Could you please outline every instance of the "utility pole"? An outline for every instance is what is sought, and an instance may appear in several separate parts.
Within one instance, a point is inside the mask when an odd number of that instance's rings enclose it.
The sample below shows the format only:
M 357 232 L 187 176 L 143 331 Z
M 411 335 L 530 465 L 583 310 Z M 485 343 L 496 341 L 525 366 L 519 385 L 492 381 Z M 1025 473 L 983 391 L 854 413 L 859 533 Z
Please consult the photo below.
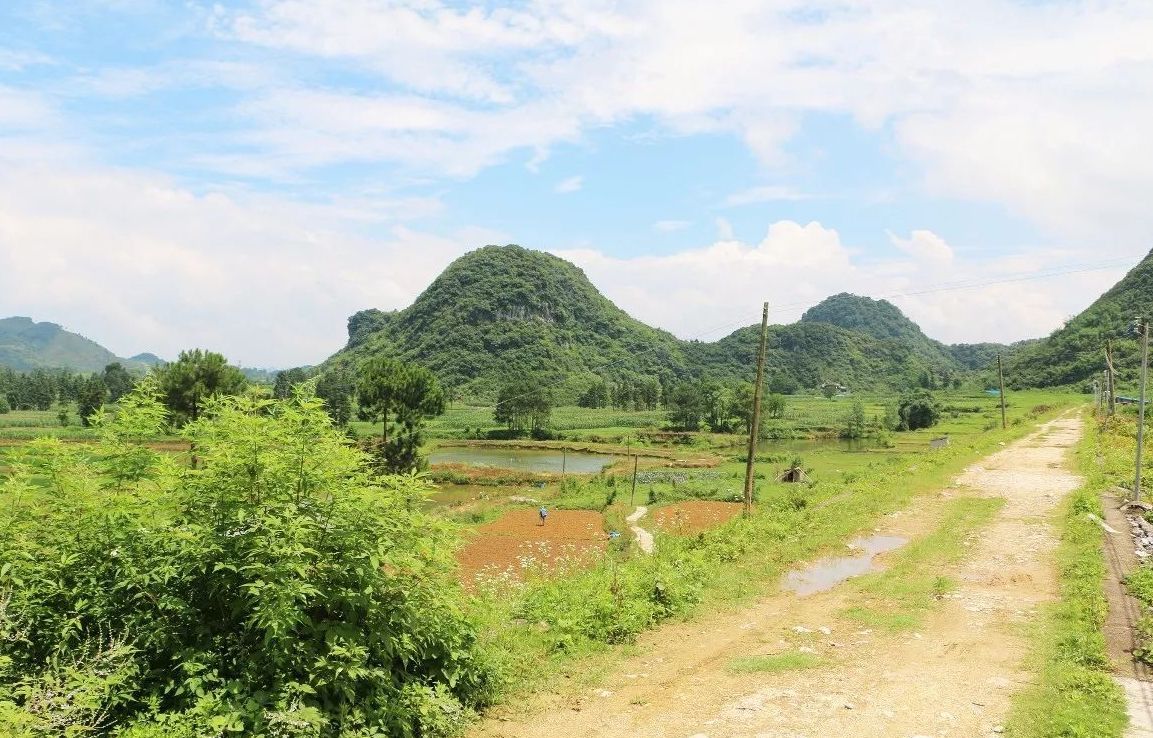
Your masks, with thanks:
M 1115 371 L 1112 358 L 1111 341 L 1107 340 L 1106 345 L 1107 380 L 1106 384 L 1107 398 L 1107 410 L 1109 416 L 1113 416 L 1115 412 Z
M 1101 390 L 1101 410 L 1104 416 L 1107 410 L 1108 406 L 1109 383 L 1108 378 L 1109 374 L 1107 369 L 1102 371 Z
M 1145 419 L 1146 386 L 1148 371 L 1149 337 L 1149 324 L 1146 319 L 1138 318 L 1138 328 L 1142 335 L 1142 360 L 1141 381 L 1139 397 L 1139 407 L 1135 472 L 1135 501 L 1141 502 L 1142 457 Z
M 749 431 L 748 453 L 747 457 L 743 501 L 743 514 L 747 517 L 751 514 L 754 474 L 754 466 L 759 427 L 767 336 L 768 315 L 769 305 L 766 301 L 763 308 L 757 363 L 757 371 L 752 414 Z
M 630 506 L 635 506 L 635 498 L 637 475 L 637 470 L 639 458 L 639 454 L 634 457 L 634 465 L 632 479 L 630 502 Z
M 565 479 L 567 462 L 567 447 L 562 446 L 562 487 L 563 490 L 563 484 Z
M 998 366 L 999 386 L 1000 404 L 1003 431 L 1007 426 L 1006 417 L 1006 407 L 1004 381 L 1003 375 L 1002 358 L 1000 354 L 998 354 L 997 360 Z

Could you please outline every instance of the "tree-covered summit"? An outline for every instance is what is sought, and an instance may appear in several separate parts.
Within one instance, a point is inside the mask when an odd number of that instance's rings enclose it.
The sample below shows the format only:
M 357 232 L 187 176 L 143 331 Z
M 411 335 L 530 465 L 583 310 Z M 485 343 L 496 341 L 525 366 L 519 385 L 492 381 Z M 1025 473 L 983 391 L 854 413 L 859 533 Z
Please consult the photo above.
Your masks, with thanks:
M 370 308 L 349 318 L 349 345 L 329 360 L 329 364 L 358 363 L 369 356 L 386 355 L 431 368 L 449 388 L 471 387 L 493 392 L 499 379 L 514 374 L 530 373 L 550 377 L 559 382 L 592 382 L 598 371 L 676 376 L 688 371 L 681 342 L 671 334 L 636 321 L 602 295 L 578 267 L 553 255 L 512 245 L 482 247 L 459 258 L 446 268 L 409 307 L 391 314 Z
M 840 293 L 829 297 L 805 311 L 801 318 L 802 322 L 823 322 L 870 335 L 876 338 L 933 342 L 896 306 L 884 299 L 878 300 L 849 293 Z
M 800 321 L 826 323 L 871 336 L 882 341 L 897 341 L 909 347 L 916 354 L 928 362 L 952 369 L 960 369 L 961 365 L 948 346 L 925 335 L 921 328 L 890 302 L 847 293 L 841 293 L 827 298 L 804 313 Z

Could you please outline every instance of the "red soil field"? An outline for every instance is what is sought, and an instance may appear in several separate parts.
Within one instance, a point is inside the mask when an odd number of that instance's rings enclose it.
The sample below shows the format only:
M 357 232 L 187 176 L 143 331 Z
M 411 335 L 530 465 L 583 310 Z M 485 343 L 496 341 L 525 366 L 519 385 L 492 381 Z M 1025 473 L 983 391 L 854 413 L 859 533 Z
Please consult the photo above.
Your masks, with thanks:
M 651 510 L 648 516 L 641 521 L 641 525 L 651 529 L 673 534 L 692 534 L 712 528 L 740 514 L 742 509 L 742 503 L 693 500 L 670 504 Z
M 479 526 L 457 552 L 462 581 L 471 586 L 480 579 L 491 578 L 522 579 L 526 573 L 553 571 L 593 561 L 606 550 L 607 540 L 601 513 L 584 510 L 550 510 L 545 525 L 540 525 L 537 508 L 517 508 L 509 511 L 493 522 Z

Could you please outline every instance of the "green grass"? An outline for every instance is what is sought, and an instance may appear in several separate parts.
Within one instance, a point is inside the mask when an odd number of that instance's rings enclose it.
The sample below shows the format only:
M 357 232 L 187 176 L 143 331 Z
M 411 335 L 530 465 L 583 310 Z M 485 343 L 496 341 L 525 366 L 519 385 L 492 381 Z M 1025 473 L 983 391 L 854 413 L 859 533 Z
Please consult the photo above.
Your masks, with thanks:
M 727 670 L 733 673 L 774 673 L 815 668 L 826 665 L 827 661 L 816 654 L 794 651 L 790 651 L 777 654 L 743 657 L 731 660 L 726 666 Z
M 39 437 L 48 436 L 67 438 L 95 438 L 95 431 L 81 426 L 75 405 L 73 405 L 68 407 L 69 425 L 62 426 L 58 417 L 59 408 L 47 411 L 27 410 L 14 411 L 0 415 L 0 438 L 5 439 L 28 440 Z
M 1057 553 L 1061 600 L 1047 610 L 1032 634 L 1034 645 L 1033 659 L 1040 674 L 1036 682 L 1015 695 L 1006 734 L 1020 738 L 1118 738 L 1127 724 L 1124 695 L 1113 679 L 1102 630 L 1108 610 L 1101 584 L 1107 571 L 1101 547 L 1102 530 L 1087 515 L 1102 515 L 1099 492 L 1109 486 L 1111 473 L 1097 461 L 1099 449 L 1108 457 L 1109 437 L 1098 438 L 1091 419 L 1078 453 L 1082 473 L 1087 477 L 1087 483 L 1072 494 L 1065 503 L 1057 524 L 1061 532 L 1061 543 Z
M 867 626 L 896 632 L 916 629 L 941 598 L 955 588 L 956 582 L 935 572 L 960 560 L 967 552 L 965 544 L 970 534 L 987 524 L 1004 504 L 1001 498 L 958 498 L 948 502 L 942 519 L 935 531 L 913 542 L 894 555 L 888 569 L 853 580 L 850 585 L 859 591 L 866 603 L 847 609 L 844 615 Z
M 898 399 L 896 395 L 863 394 L 829 399 L 816 395 L 788 395 L 784 417 L 765 420 L 770 437 L 786 440 L 837 436 L 852 405 L 860 400 L 870 422 L 879 422 Z M 667 423 L 667 412 L 663 410 L 630 411 L 607 408 L 594 409 L 563 405 L 553 410 L 550 426 L 563 440 L 616 444 L 650 445 L 645 433 L 663 428 Z M 934 428 L 907 436 L 905 443 L 916 444 L 941 434 L 966 433 L 1000 424 L 999 400 L 982 392 L 962 391 L 940 391 L 935 394 L 945 408 L 941 423 Z M 457 403 L 441 416 L 428 421 L 428 438 L 446 440 L 485 437 L 489 431 L 502 429 L 493 419 L 493 407 Z M 1068 404 L 1073 395 L 1058 392 L 1032 390 L 1008 394 L 1010 421 L 1022 422 L 1030 409 L 1040 404 Z M 700 432 L 679 440 L 694 448 L 742 448 L 742 436 Z M 352 422 L 353 429 L 362 437 L 379 431 L 370 423 Z

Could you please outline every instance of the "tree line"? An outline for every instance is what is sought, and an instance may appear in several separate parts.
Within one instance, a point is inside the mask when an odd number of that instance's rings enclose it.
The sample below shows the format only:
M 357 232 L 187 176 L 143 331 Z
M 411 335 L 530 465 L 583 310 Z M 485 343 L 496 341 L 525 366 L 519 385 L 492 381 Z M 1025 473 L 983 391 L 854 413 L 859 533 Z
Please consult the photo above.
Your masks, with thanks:
M 94 411 L 106 402 L 115 402 L 132 389 L 137 379 L 118 361 L 107 365 L 101 372 L 83 373 L 62 369 L 37 369 L 30 372 L 17 372 L 6 367 L 0 367 L 0 415 L 16 410 L 33 410 L 48 411 L 58 404 L 75 403 L 78 407 L 82 423 L 87 425 L 88 419 Z

